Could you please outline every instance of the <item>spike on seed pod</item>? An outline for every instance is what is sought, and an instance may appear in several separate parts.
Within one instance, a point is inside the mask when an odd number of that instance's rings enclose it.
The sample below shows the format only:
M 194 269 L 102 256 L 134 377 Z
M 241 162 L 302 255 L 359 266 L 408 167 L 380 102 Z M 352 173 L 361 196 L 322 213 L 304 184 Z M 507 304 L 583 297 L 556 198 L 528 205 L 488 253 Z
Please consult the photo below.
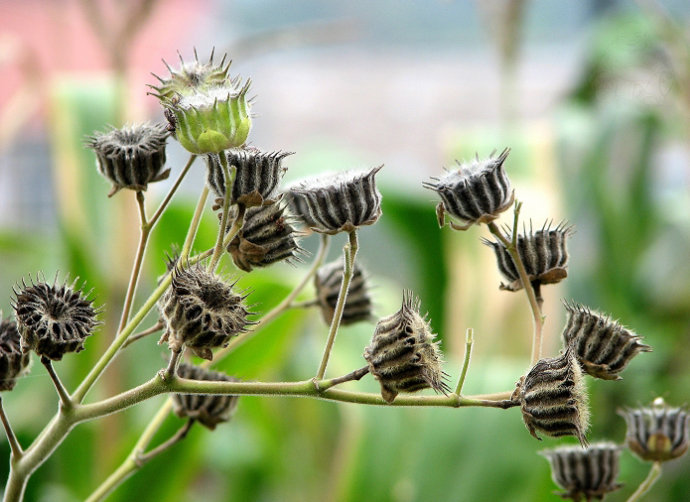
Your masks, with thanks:
M 627 425 L 626 442 L 631 451 L 645 461 L 663 462 L 677 458 L 683 455 L 688 449 L 690 418 L 686 409 L 679 407 L 672 407 L 667 405 L 662 398 L 657 398 L 650 407 L 619 410 L 619 414 L 626 420 Z
M 212 431 L 220 423 L 229 421 L 237 406 L 239 396 L 231 395 L 178 394 L 173 394 L 172 399 L 174 412 L 178 417 L 194 419 Z M 214 381 L 237 382 L 238 380 L 223 373 L 204 369 L 191 364 L 182 363 L 178 366 L 177 375 L 181 378 L 204 381 Z
M 576 502 L 583 500 L 603 499 L 605 495 L 624 486 L 616 481 L 619 471 L 620 446 L 610 442 L 600 442 L 584 448 L 568 446 L 540 452 L 550 463 L 553 481 L 566 492 L 558 494 L 565 499 L 571 499 Z
M 297 207 L 302 206 L 308 209 L 309 217 L 314 224 L 311 229 L 317 232 L 329 234 L 335 234 L 341 232 L 350 232 L 361 226 L 374 224 L 378 219 L 381 213 L 381 195 L 375 185 L 375 176 L 383 166 L 378 166 L 368 171 L 346 172 L 338 173 L 314 179 L 304 180 L 290 189 L 291 195 L 294 199 L 298 199 Z
M 446 394 L 451 392 L 445 380 L 447 376 L 442 370 L 442 356 L 438 345 L 426 319 L 419 314 L 420 300 L 408 291 L 403 294 L 402 308 L 397 312 L 380 320 L 377 325 L 370 345 L 364 349 L 364 357 L 369 365 L 369 370 L 381 384 L 381 395 L 386 402 L 392 402 L 400 392 L 414 392 L 427 388 Z
M 344 270 L 342 260 L 336 260 L 319 268 L 315 274 L 314 281 L 318 301 L 324 321 L 330 325 L 334 314 L 343 278 Z M 372 303 L 369 293 L 365 275 L 359 264 L 355 264 L 342 316 L 341 325 L 348 325 L 372 319 Z
M 550 284 L 557 283 L 567 277 L 568 254 L 567 249 L 567 239 L 572 233 L 572 227 L 564 222 L 559 223 L 556 227 L 551 228 L 551 222 L 547 221 L 540 230 L 533 231 L 530 223 L 529 233 L 525 230 L 517 236 L 517 249 L 530 281 L 539 284 Z M 494 249 L 500 273 L 510 282 L 506 284 L 501 284 L 500 289 L 511 291 L 518 291 L 523 288 L 519 275 L 518 270 L 508 250 L 502 242 L 483 239 L 483 243 Z
M 57 277 L 52 285 L 42 281 L 31 282 L 28 286 L 22 280 L 22 287 L 14 290 L 15 298 L 13 305 L 21 338 L 21 347 L 24 352 L 31 350 L 52 360 L 61 360 L 66 352 L 78 352 L 83 350 L 86 337 L 90 336 L 97 323 L 95 319 L 97 312 L 92 305 L 92 300 L 87 299 L 76 287 L 77 279 L 71 284 L 57 285 Z
M 27 372 L 30 362 L 30 353 L 21 351 L 21 338 L 16 323 L 9 319 L 5 319 L 0 310 L 0 391 L 5 391 L 12 390 L 18 377 Z
M 564 303 L 568 314 L 568 320 L 563 332 L 564 344 L 572 347 L 584 371 L 594 377 L 609 380 L 617 380 L 622 378 L 618 375 L 638 353 L 652 351 L 651 347 L 642 343 L 639 336 L 633 333 L 609 317 L 581 305 Z
M 587 443 L 585 437 L 589 418 L 588 401 L 581 368 L 572 350 L 568 349 L 556 358 L 546 358 L 539 360 L 525 376 L 521 378 L 511 399 L 520 404 L 524 422 L 531 435 L 540 440 L 537 432 L 554 437 L 570 435 L 575 436 L 584 447 Z
M 504 163 L 510 151 L 505 149 L 496 157 L 491 156 L 487 159 L 461 163 L 457 161 L 458 166 L 457 170 L 448 171 L 442 176 L 423 183 L 424 188 L 435 190 L 441 199 L 436 209 L 438 222 L 440 227 L 444 226 L 446 213 L 459 220 L 463 223 L 457 224 L 451 221 L 450 226 L 456 230 L 466 230 L 474 224 L 491 222 L 512 205 L 514 198 L 514 192 L 504 169 Z
M 234 283 L 230 285 L 198 264 L 184 268 L 176 267 L 173 272 L 172 284 L 164 296 L 162 303 L 162 313 L 167 329 L 160 342 L 167 341 L 172 351 L 179 351 L 183 345 L 187 347 L 200 357 L 209 360 L 213 357 L 212 348 L 226 346 L 231 338 L 246 330 L 253 322 L 248 320 L 249 313 L 244 304 L 245 297 L 233 292 Z
M 96 152 L 98 171 L 113 185 L 108 197 L 113 195 L 122 188 L 138 191 L 146 191 L 148 183 L 164 180 L 170 175 L 170 169 L 163 169 L 166 161 L 166 142 L 168 133 L 163 125 L 138 124 L 119 129 L 113 128 L 106 132 L 96 132 L 93 136 L 87 137 L 85 145 Z

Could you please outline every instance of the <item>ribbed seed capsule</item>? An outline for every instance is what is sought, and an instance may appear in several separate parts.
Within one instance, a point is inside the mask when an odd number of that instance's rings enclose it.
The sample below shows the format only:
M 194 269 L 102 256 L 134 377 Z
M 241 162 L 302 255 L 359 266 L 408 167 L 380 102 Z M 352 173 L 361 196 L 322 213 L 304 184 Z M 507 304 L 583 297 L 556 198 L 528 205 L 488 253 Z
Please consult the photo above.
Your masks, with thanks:
M 442 371 L 442 357 L 438 345 L 426 319 L 419 314 L 420 300 L 407 291 L 403 296 L 402 310 L 380 320 L 377 325 L 370 345 L 364 349 L 364 357 L 369 364 L 369 371 L 380 381 L 382 398 L 390 404 L 400 392 L 414 392 L 427 388 L 447 394 L 450 390 L 444 379 L 448 376 Z
M 688 449 L 690 417 L 686 409 L 679 407 L 669 407 L 662 398 L 657 398 L 650 407 L 631 409 L 619 410 L 619 414 L 625 418 L 627 426 L 626 442 L 629 448 L 643 460 L 664 462 L 682 456 Z
M 594 377 L 609 380 L 621 379 L 618 375 L 639 352 L 648 352 L 652 350 L 649 346 L 642 343 L 640 337 L 610 318 L 581 305 L 565 303 L 568 316 L 568 320 L 563 332 L 565 345 L 572 347 L 584 371 Z
M 292 191 L 299 186 L 294 184 L 287 187 L 283 193 L 284 198 L 287 202 L 290 213 L 294 215 L 302 225 L 309 229 L 317 226 L 317 222 L 312 217 L 309 211 L 309 207 L 304 197 L 298 197 Z
M 552 229 L 547 221 L 541 230 L 532 231 L 530 223 L 530 232 L 525 231 L 517 236 L 517 249 L 530 281 L 540 284 L 550 284 L 559 282 L 567 277 L 568 256 L 566 242 L 572 231 L 572 227 L 562 222 Z M 483 243 L 491 247 L 496 255 L 499 271 L 510 283 L 500 285 L 502 290 L 517 291 L 523 288 L 516 265 L 504 244 L 498 240 L 494 241 L 483 239 Z
M 56 281 L 51 285 L 44 282 L 31 283 L 28 287 L 23 281 L 21 289 L 13 291 L 16 297 L 13 305 L 21 338 L 21 347 L 23 351 L 31 350 L 52 360 L 61 360 L 66 352 L 78 352 L 83 350 L 86 337 L 91 335 L 96 323 L 96 311 L 92 305 L 92 300 L 85 299 L 80 290 L 75 290 L 76 280 L 70 285 L 58 285 Z
M 177 394 L 173 394 L 172 398 L 174 411 L 180 418 L 191 418 L 199 422 L 206 427 L 212 430 L 220 423 L 229 421 L 236 408 L 238 401 L 238 396 L 232 395 Z M 223 373 L 204 369 L 200 367 L 185 363 L 178 365 L 177 374 L 181 378 L 204 381 L 216 381 L 237 382 L 238 380 Z
M 8 319 L 4 319 L 0 311 L 0 391 L 4 391 L 11 390 L 14 386 L 18 377 L 25 373 L 28 368 L 30 361 L 30 353 L 21 351 L 20 335 L 16 323 Z
M 619 472 L 619 460 L 621 447 L 608 441 L 591 445 L 585 448 L 577 447 L 563 447 L 540 452 L 550 463 L 553 481 L 566 491 L 558 494 L 563 498 L 577 502 L 584 498 L 586 501 L 603 499 L 605 495 L 620 488 L 622 484 L 615 482 Z
M 198 265 L 187 268 L 175 268 L 171 286 L 163 298 L 162 315 L 168 327 L 160 342 L 167 341 L 172 351 L 179 351 L 183 345 L 189 348 L 198 356 L 208 360 L 213 359 L 212 348 L 226 346 L 231 338 L 246 330 L 247 326 L 253 324 L 247 317 L 252 314 L 247 311 L 243 302 L 246 297 L 235 293 L 231 284 L 226 283 L 216 275 L 206 271 L 203 267 Z
M 113 185 L 108 197 L 113 195 L 122 188 L 138 191 L 146 191 L 148 183 L 166 179 L 169 175 L 170 169 L 163 170 L 166 160 L 166 142 L 168 133 L 163 125 L 140 124 L 117 129 L 113 128 L 106 132 L 98 132 L 86 139 L 86 145 L 96 153 L 98 171 Z
M 432 178 L 433 182 L 424 182 L 423 187 L 436 191 L 442 200 L 437 206 L 436 210 L 439 226 L 444 227 L 446 213 L 460 220 L 463 224 L 459 225 L 451 221 L 450 226 L 457 230 L 466 230 L 472 225 L 478 223 L 487 223 L 496 219 L 500 214 L 511 206 L 514 198 L 514 193 L 509 180 L 504 170 L 504 163 L 509 153 L 510 149 L 506 149 L 497 157 L 491 157 L 481 161 L 477 159 L 467 163 L 456 162 L 459 168 L 448 172 L 439 178 Z
M 317 297 L 324 321 L 330 325 L 334 314 L 344 274 L 344 265 L 342 260 L 337 260 L 319 268 L 315 274 L 314 281 Z M 372 302 L 369 294 L 365 275 L 361 267 L 356 262 L 352 276 L 341 320 L 342 326 L 372 319 Z
M 321 233 L 334 234 L 341 232 L 350 232 L 361 226 L 374 224 L 381 214 L 381 195 L 376 187 L 375 176 L 383 166 L 379 166 L 368 171 L 339 173 L 311 180 L 306 180 L 295 186 L 290 191 L 293 197 L 299 200 L 298 204 L 308 208 L 310 218 L 314 224 L 311 229 Z
M 518 383 L 511 399 L 520 404 L 524 422 L 532 436 L 539 440 L 538 432 L 554 437 L 570 435 L 577 437 L 582 445 L 586 445 L 585 433 L 588 426 L 589 413 L 587 405 L 588 399 L 584 385 L 582 371 L 572 350 L 568 349 L 558 357 L 541 359 L 533 367 Z
M 242 227 L 238 233 L 229 244 L 227 249 L 237 267 L 248 272 L 254 267 L 265 267 L 280 261 L 292 262 L 299 253 L 303 252 L 297 241 L 298 234 L 292 226 L 284 203 L 276 202 L 265 206 L 254 207 L 247 209 Z

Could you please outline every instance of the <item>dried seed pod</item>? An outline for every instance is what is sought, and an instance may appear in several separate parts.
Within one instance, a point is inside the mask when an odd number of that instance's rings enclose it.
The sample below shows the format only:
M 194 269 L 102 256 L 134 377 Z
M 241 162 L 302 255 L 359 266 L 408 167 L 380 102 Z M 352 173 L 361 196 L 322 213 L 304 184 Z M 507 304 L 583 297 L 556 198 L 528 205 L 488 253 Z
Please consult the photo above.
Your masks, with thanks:
M 609 317 L 592 310 L 582 305 L 565 303 L 568 314 L 568 320 L 563 333 L 565 345 L 572 347 L 584 371 L 594 377 L 609 380 L 621 379 L 618 375 L 639 352 L 648 352 L 652 350 L 649 346 L 642 343 L 639 336 L 633 333 Z
M 379 166 L 367 171 L 339 173 L 311 180 L 306 180 L 295 186 L 291 190 L 292 197 L 299 200 L 298 204 L 307 207 L 313 224 L 312 230 L 322 233 L 333 234 L 340 232 L 350 232 L 361 226 L 374 224 L 381 214 L 381 195 L 376 187 L 375 176 L 383 166 Z
M 382 398 L 390 404 L 400 392 L 414 392 L 427 388 L 433 388 L 436 392 L 449 393 L 450 389 L 444 380 L 447 376 L 442 370 L 442 358 L 438 343 L 434 341 L 435 336 L 431 331 L 427 320 L 419 314 L 420 300 L 410 292 L 404 292 L 401 310 L 380 320 L 377 325 L 370 345 L 364 349 L 364 358 L 368 361 L 370 372 L 380 381 Z
M 582 499 L 589 500 L 601 500 L 607 494 L 620 488 L 622 484 L 616 482 L 619 471 L 620 446 L 610 442 L 601 442 L 589 446 L 585 448 L 568 446 L 540 452 L 550 463 L 553 481 L 566 492 L 558 494 L 565 499 L 571 499 L 576 502 Z
M 171 75 L 167 78 L 162 78 L 154 74 L 153 75 L 161 84 L 157 86 L 148 85 L 153 90 L 153 94 L 161 100 L 170 99 L 177 95 L 188 95 L 204 89 L 229 82 L 228 72 L 232 61 L 227 61 L 227 54 L 224 54 L 220 62 L 214 64 L 214 50 L 212 51 L 207 63 L 200 63 L 196 50 L 194 50 L 194 62 L 186 63 L 178 52 L 181 67 L 177 70 L 172 68 L 163 60 Z
M 566 244 L 567 238 L 572 234 L 572 227 L 563 222 L 559 223 L 555 228 L 551 228 L 551 223 L 547 221 L 541 230 L 533 231 L 530 224 L 530 232 L 525 231 L 517 236 L 517 249 L 530 281 L 539 284 L 550 284 L 557 283 L 567 277 L 568 254 Z M 506 284 L 501 284 L 500 288 L 505 290 L 517 291 L 523 288 L 517 268 L 509 252 L 502 242 L 483 239 L 484 244 L 492 247 L 496 256 L 499 270 L 504 277 L 510 282 Z
M 168 327 L 160 342 L 167 341 L 172 351 L 179 351 L 183 345 L 189 348 L 198 356 L 208 360 L 213 359 L 212 348 L 226 346 L 231 338 L 246 330 L 247 326 L 253 324 L 247 317 L 252 314 L 247 311 L 243 301 L 247 297 L 234 293 L 233 288 L 234 284 L 228 284 L 216 275 L 206 271 L 202 266 L 197 265 L 186 268 L 176 267 L 173 272 L 172 284 L 163 298 L 162 315 Z
M 51 285 L 41 281 L 27 285 L 22 281 L 22 288 L 13 290 L 16 297 L 13 305 L 21 338 L 22 351 L 34 350 L 38 355 L 54 360 L 61 360 L 66 352 L 78 352 L 83 350 L 86 337 L 91 335 L 96 323 L 96 311 L 92 305 L 92 301 L 84 297 L 80 290 L 75 290 L 77 279 L 70 285 L 57 285 L 57 277 L 55 282 Z
M 626 442 L 629 448 L 643 460 L 662 462 L 681 457 L 688 449 L 690 416 L 685 408 L 677 407 L 669 407 L 662 398 L 657 398 L 650 407 L 631 409 L 619 410 L 619 414 L 625 418 L 627 426 Z
M 0 391 L 12 390 L 16 382 L 17 378 L 27 371 L 30 363 L 30 353 L 21 351 L 21 338 L 16 323 L 8 319 L 4 319 L 0 310 Z
M 314 283 L 320 308 L 325 322 L 331 324 L 340 291 L 344 272 L 344 265 L 342 260 L 337 260 L 318 268 L 314 278 Z M 362 321 L 371 320 L 373 316 L 372 311 L 372 302 L 368 290 L 365 274 L 359 264 L 355 264 L 341 320 L 341 325 L 347 325 Z
M 229 166 L 235 166 L 236 171 L 231 193 L 231 203 L 243 205 L 247 208 L 257 206 L 274 203 L 276 199 L 274 195 L 277 187 L 286 169 L 281 165 L 284 158 L 293 153 L 287 152 L 262 152 L 255 148 L 246 148 L 242 149 L 232 149 L 216 154 L 206 155 L 207 173 L 207 183 L 214 193 L 222 200 L 225 195 L 225 178 L 220 161 L 219 155 L 226 155 Z
M 510 182 L 504 170 L 504 162 L 511 150 L 505 148 L 498 157 L 491 157 L 481 161 L 477 158 L 469 163 L 461 163 L 457 161 L 458 169 L 451 171 L 447 171 L 441 178 L 432 178 L 433 182 L 424 182 L 423 187 L 436 191 L 442 200 L 437 206 L 436 210 L 439 226 L 444 227 L 446 213 L 460 220 L 463 224 L 459 225 L 451 221 L 450 226 L 456 230 L 465 230 L 474 224 L 490 222 L 494 220 L 513 203 L 514 195 Z
M 588 426 L 589 413 L 587 405 L 588 400 L 583 380 L 582 371 L 572 350 L 568 349 L 558 357 L 540 359 L 518 383 L 512 399 L 520 404 L 524 422 L 532 436 L 540 440 L 537 431 L 552 437 L 571 435 L 576 437 L 582 445 L 586 445 L 585 433 Z
M 163 170 L 166 160 L 166 142 L 168 133 L 163 125 L 139 124 L 141 125 L 126 126 L 120 129 L 112 128 L 106 132 L 98 132 L 86 139 L 86 145 L 96 153 L 98 171 L 113 185 L 108 197 L 113 195 L 122 188 L 138 191 L 146 191 L 148 183 L 166 179 L 170 173 L 170 169 Z
M 212 430 L 220 423 L 229 421 L 236 408 L 238 401 L 238 396 L 232 395 L 177 394 L 173 394 L 172 398 L 174 411 L 180 418 L 191 418 L 196 420 L 206 427 Z M 191 364 L 182 363 L 178 366 L 177 373 L 179 377 L 192 380 L 237 382 L 238 380 L 223 373 L 204 369 Z
M 254 207 L 247 209 L 242 227 L 238 233 L 229 244 L 227 248 L 236 266 L 242 270 L 249 272 L 254 267 L 264 267 L 280 261 L 290 262 L 296 259 L 297 255 L 303 251 L 298 244 L 298 232 L 292 227 L 289 216 L 286 212 L 286 205 L 279 201 L 270 205 Z
M 296 188 L 299 185 L 292 184 L 282 193 L 290 211 L 308 230 L 319 225 L 312 217 L 309 211 L 309 207 L 305 198 L 296 196 L 292 190 Z

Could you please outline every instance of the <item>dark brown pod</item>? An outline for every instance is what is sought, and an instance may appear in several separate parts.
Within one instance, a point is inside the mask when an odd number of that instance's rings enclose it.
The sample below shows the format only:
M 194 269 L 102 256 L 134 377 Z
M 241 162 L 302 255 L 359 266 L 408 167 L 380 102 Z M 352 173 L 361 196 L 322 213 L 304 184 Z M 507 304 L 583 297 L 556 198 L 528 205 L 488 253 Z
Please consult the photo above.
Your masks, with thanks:
M 342 260 L 337 260 L 319 268 L 315 274 L 314 281 L 318 301 L 325 323 L 330 324 L 333 317 L 341 287 L 344 271 L 344 266 Z M 353 272 L 340 324 L 347 325 L 372 319 L 372 303 L 369 293 L 365 275 L 360 265 L 356 263 Z
M 30 353 L 21 351 L 21 338 L 15 322 L 8 319 L 4 319 L 0 311 L 0 391 L 12 390 L 18 377 L 25 373 L 30 363 Z

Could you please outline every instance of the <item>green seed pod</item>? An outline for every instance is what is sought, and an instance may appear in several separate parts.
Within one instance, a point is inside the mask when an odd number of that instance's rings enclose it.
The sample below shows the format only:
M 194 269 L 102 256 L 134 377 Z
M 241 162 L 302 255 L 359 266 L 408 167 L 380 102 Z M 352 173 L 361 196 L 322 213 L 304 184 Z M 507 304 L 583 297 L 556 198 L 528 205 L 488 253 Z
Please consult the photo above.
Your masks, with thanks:
M 609 380 L 616 380 L 621 379 L 618 375 L 638 353 L 652 351 L 651 347 L 642 343 L 640 337 L 610 318 L 581 305 L 565 303 L 568 314 L 568 320 L 563 332 L 564 344 L 572 347 L 584 371 L 594 377 Z
M 16 379 L 27 371 L 30 363 L 30 353 L 21 351 L 21 338 L 16 323 L 8 319 L 4 319 L 0 310 L 0 391 L 12 390 L 16 382 Z
M 207 63 L 200 63 L 196 49 L 194 49 L 194 61 L 186 64 L 179 52 L 180 68 L 176 70 L 172 68 L 163 59 L 163 62 L 170 73 L 169 78 L 162 78 L 153 74 L 160 84 L 157 86 L 149 85 L 155 95 L 162 100 L 171 99 L 177 95 L 181 96 L 193 94 L 206 88 L 224 84 L 229 82 L 228 73 L 231 61 L 226 61 L 228 54 L 224 54 L 219 64 L 214 63 L 214 50 L 212 51 Z
M 320 308 L 325 322 L 330 325 L 333 317 L 343 279 L 344 267 L 342 260 L 337 260 L 318 268 L 314 278 L 314 283 Z M 365 274 L 359 264 L 355 264 L 341 320 L 341 325 L 348 325 L 363 321 L 371 320 L 373 316 L 372 311 L 372 302 L 368 290 Z
M 426 319 L 419 314 L 420 300 L 414 297 L 411 292 L 404 292 L 401 310 L 380 320 L 377 325 L 370 345 L 364 349 L 364 357 L 369 364 L 370 372 L 380 381 L 382 398 L 390 404 L 400 392 L 414 392 L 427 388 L 446 394 L 451 391 L 444 380 L 447 376 L 442 370 L 442 357 L 438 345 Z
M 192 418 L 212 431 L 220 423 L 229 421 L 237 406 L 239 396 L 231 395 L 178 394 L 173 394 L 172 398 L 174 411 L 180 418 Z M 190 364 L 182 363 L 178 366 L 177 373 L 179 377 L 192 380 L 237 382 L 238 380 L 223 373 L 204 369 Z

